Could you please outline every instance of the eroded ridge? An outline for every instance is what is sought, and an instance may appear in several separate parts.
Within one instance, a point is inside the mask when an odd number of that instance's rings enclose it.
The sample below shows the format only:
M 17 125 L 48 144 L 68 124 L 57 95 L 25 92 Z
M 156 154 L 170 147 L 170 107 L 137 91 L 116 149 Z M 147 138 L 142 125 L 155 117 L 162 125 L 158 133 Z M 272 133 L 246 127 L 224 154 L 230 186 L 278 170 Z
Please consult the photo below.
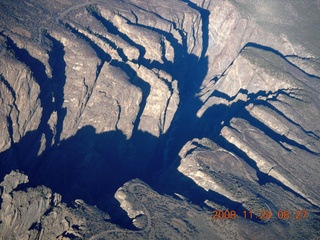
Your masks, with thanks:
M 102 238 L 159 239 L 265 238 L 286 237 L 314 238 L 319 235 L 319 169 L 320 137 L 318 116 L 320 115 L 319 56 L 317 44 L 299 39 L 298 27 L 303 21 L 304 29 L 312 29 L 313 15 L 309 14 L 309 21 L 298 2 L 289 3 L 218 1 L 94 1 L 76 2 L 72 0 L 51 2 L 30 0 L 21 3 L 5 2 L 1 5 L 0 28 L 0 175 L 4 180 L 0 185 L 0 236 L 4 238 L 49 239 L 53 238 L 96 239 Z M 215 221 L 214 212 L 231 211 L 236 220 Z M 307 212 L 307 218 L 297 222 L 296 211 Z M 284 214 L 291 220 L 283 224 Z M 288 9 L 279 15 L 278 9 Z

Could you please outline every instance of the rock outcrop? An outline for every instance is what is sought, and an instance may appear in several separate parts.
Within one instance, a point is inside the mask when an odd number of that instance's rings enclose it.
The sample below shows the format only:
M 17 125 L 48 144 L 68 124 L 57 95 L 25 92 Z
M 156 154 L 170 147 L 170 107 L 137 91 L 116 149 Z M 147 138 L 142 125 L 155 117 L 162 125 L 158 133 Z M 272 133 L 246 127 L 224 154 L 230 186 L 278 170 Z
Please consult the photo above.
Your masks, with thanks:
M 0 213 L 1 219 L 1 223 L 0 227 L 1 231 L 1 238 L 6 239 L 29 239 L 30 236 L 27 231 L 34 225 L 40 222 L 43 215 L 53 207 L 60 203 L 62 197 L 57 194 L 53 194 L 51 190 L 45 187 L 40 186 L 36 188 L 30 188 L 18 190 L 17 187 L 28 182 L 28 177 L 25 175 L 18 172 L 12 172 L 5 177 L 1 185 L 3 191 L 1 195 L 1 208 Z
M 318 119 L 320 114 L 319 5 L 316 1 L 307 4 L 297 1 L 215 1 L 203 0 L 159 1 L 117 0 L 77 1 L 22 1 L 2 1 L 0 9 L 0 174 L 1 182 L 0 239 L 97 239 L 101 238 L 160 239 L 221 239 L 294 238 L 314 239 L 320 234 L 319 221 L 320 128 Z M 224 215 L 215 218 L 217 211 Z

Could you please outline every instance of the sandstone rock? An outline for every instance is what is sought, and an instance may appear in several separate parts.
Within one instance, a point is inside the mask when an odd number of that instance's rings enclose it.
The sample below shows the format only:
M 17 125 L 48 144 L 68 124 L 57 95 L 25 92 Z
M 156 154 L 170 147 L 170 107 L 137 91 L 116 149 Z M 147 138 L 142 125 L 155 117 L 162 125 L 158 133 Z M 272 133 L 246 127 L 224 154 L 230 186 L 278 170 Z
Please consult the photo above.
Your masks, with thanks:
M 3 182 L 0 183 L 0 185 L 3 189 L 4 190 L 3 193 L 5 194 L 9 194 L 16 188 L 21 184 L 28 183 L 29 181 L 27 176 L 19 172 L 14 172 L 13 170 L 10 174 L 5 176 Z
M 152 0 L 145 2 L 136 0 L 118 1 L 21 1 L 3 1 L 0 10 L 0 174 L 4 179 L 1 184 L 0 239 L 97 239 L 101 238 L 138 239 L 229 239 L 287 238 L 316 239 L 319 234 L 319 172 L 320 134 L 318 118 L 320 114 L 319 55 L 319 4 L 314 1 L 307 4 L 299 1 L 193 0 L 187 1 Z M 215 221 L 213 210 L 236 213 L 238 218 Z M 291 219 L 285 222 L 278 218 L 279 210 L 290 209 Z M 307 209 L 307 218 L 297 221 L 295 213 Z
M 57 205 L 60 201 L 59 196 L 55 194 L 53 195 L 50 189 L 44 187 L 30 188 L 26 189 L 26 191 L 15 191 L 15 188 L 20 184 L 28 182 L 28 178 L 26 175 L 16 172 L 11 172 L 10 175 L 7 175 L 1 185 L 3 187 L 4 191 L 1 196 L 2 200 L 1 207 L 1 222 L 0 226 L 1 230 L 1 237 L 4 239 L 28 239 L 28 231 L 32 225 L 40 221 L 41 218 L 52 206 Z
M 124 210 L 125 210 L 130 219 L 134 220 L 132 221 L 133 225 L 141 229 L 144 229 L 147 225 L 145 224 L 147 223 L 143 224 L 143 219 L 141 219 L 141 216 L 145 215 L 145 209 L 139 202 L 135 196 L 133 192 L 133 194 L 129 191 L 126 188 L 128 186 L 124 186 L 125 188 L 119 188 L 115 194 L 115 198 L 120 202 L 120 207 Z

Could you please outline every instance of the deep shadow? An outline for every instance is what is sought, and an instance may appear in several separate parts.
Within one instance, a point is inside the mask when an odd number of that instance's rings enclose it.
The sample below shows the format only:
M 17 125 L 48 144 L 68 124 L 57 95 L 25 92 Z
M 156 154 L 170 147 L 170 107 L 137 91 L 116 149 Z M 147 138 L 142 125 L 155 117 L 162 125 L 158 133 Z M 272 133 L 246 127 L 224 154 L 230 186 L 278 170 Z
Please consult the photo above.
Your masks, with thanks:
M 2 82 L 8 90 L 10 93 L 13 99 L 13 106 L 15 109 L 15 110 L 19 111 L 17 106 L 16 103 L 16 94 L 13 88 L 12 87 L 2 74 L 0 74 L 0 83 Z M 13 129 L 13 125 L 12 120 L 10 116 L 12 109 L 10 109 L 10 114 L 6 118 L 8 125 L 8 130 L 10 137 L 10 145 L 13 145 L 13 133 L 14 135 Z
M 104 52 L 105 51 L 101 48 L 88 37 L 83 34 L 76 29 L 69 25 L 70 24 L 64 23 L 65 27 L 78 37 L 84 39 L 92 48 L 96 53 L 99 58 L 100 58 L 101 62 L 97 69 L 96 81 L 97 81 L 104 63 L 107 62 L 112 66 L 119 68 L 128 75 L 132 84 L 138 87 L 142 92 L 142 99 L 139 106 L 139 111 L 135 121 L 134 126 L 133 132 L 137 132 L 141 117 L 146 105 L 146 100 L 150 93 L 150 84 L 139 77 L 137 75 L 136 71 L 128 64 L 112 59 L 110 55 Z
M 204 209 L 217 210 L 222 210 L 209 207 L 204 201 L 209 200 L 230 210 L 235 210 L 238 216 L 243 216 L 243 211 L 249 212 L 252 209 L 246 209 L 240 202 L 236 202 L 218 193 L 211 190 L 207 191 L 195 183 L 192 179 L 187 177 L 183 174 L 177 170 L 180 164 L 181 158 L 177 157 L 175 162 L 172 163 L 161 176 L 161 177 L 167 181 L 161 181 L 154 185 L 155 189 L 161 194 L 168 194 L 175 197 L 175 193 L 178 193 L 185 197 L 187 201 L 191 204 L 196 205 Z M 257 215 L 253 214 L 253 218 L 248 218 L 248 220 L 261 224 L 264 224 Z M 198 146 L 201 148 L 203 146 Z
M 285 142 L 301 149 L 312 153 L 309 149 L 289 139 L 274 132 L 262 123 L 250 115 L 244 108 L 250 104 L 263 105 L 276 110 L 272 105 L 258 98 L 287 93 L 284 89 L 274 93 L 262 91 L 254 94 L 242 89 L 238 92 L 247 96 L 247 101 L 240 100 L 228 106 L 222 104 L 211 107 L 201 118 L 196 117 L 197 112 L 203 104 L 195 95 L 199 92 L 201 84 L 208 71 L 208 59 L 206 55 L 208 44 L 209 12 L 186 0 L 190 7 L 200 12 L 202 20 L 202 35 L 203 49 L 200 57 L 188 53 L 187 38 L 181 29 L 179 32 L 182 37 L 182 44 L 178 43 L 171 34 L 167 34 L 154 28 L 147 28 L 165 36 L 174 48 L 175 57 L 172 63 L 163 58 L 163 64 L 144 59 L 145 51 L 144 47 L 137 44 L 126 35 L 122 33 L 109 21 L 103 18 L 96 12 L 89 12 L 112 34 L 118 35 L 128 43 L 140 50 L 140 57 L 136 62 L 150 69 L 155 67 L 165 71 L 178 80 L 180 103 L 174 119 L 168 131 L 158 138 L 139 130 L 140 119 L 146 105 L 146 100 L 150 93 L 150 85 L 137 76 L 136 71 L 127 64 L 122 49 L 118 51 L 124 62 L 119 62 L 115 60 L 89 38 L 68 24 L 63 25 L 78 37 L 84 39 L 96 53 L 101 61 L 97 71 L 97 79 L 105 62 L 124 71 L 129 77 L 132 84 L 141 89 L 143 95 L 138 115 L 134 125 L 132 138 L 127 140 L 124 134 L 118 130 L 101 133 L 97 133 L 93 126 L 86 126 L 82 128 L 73 136 L 63 141 L 59 141 L 66 111 L 63 107 L 64 97 L 63 89 L 66 81 L 64 55 L 65 53 L 62 44 L 49 35 L 45 36 L 51 41 L 53 46 L 49 54 L 49 63 L 53 70 L 51 79 L 46 76 L 45 67 L 40 61 L 34 58 L 24 49 L 18 48 L 10 38 L 8 38 L 9 48 L 14 52 L 17 59 L 29 66 L 41 90 L 39 96 L 43 110 L 42 118 L 38 129 L 27 133 L 18 143 L 12 143 L 11 148 L 0 154 L 1 164 L 0 178 L 11 171 L 17 169 L 25 172 L 29 177 L 31 186 L 44 185 L 61 194 L 64 202 L 70 203 L 79 198 L 108 212 L 116 222 L 124 226 L 128 225 L 128 219 L 113 197 L 116 190 L 129 180 L 139 178 L 149 184 L 160 193 L 173 195 L 178 188 L 195 204 L 204 207 L 204 199 L 210 199 L 230 209 L 244 210 L 241 204 L 234 202 L 219 194 L 211 191 L 207 192 L 177 170 L 181 159 L 177 158 L 179 152 L 186 142 L 195 138 L 208 137 L 221 147 L 242 157 L 252 168 L 256 170 L 261 184 L 272 182 L 281 186 L 286 190 L 293 192 L 278 181 L 260 172 L 254 161 L 219 135 L 223 126 L 221 122 L 230 127 L 230 122 L 233 117 L 239 117 L 248 121 L 278 143 Z M 53 111 L 58 112 L 57 132 L 55 136 L 48 125 L 48 121 Z M 281 54 L 273 49 L 252 43 L 248 43 L 245 47 L 253 47 L 272 52 L 282 58 Z M 41 144 L 41 136 L 44 132 L 47 142 L 46 150 L 38 157 Z M 236 99 L 216 90 L 212 95 L 230 101 Z M 4 78 L 0 78 L 9 90 L 14 92 Z M 8 118 L 11 136 L 13 134 L 12 121 Z M 98 36 L 112 46 L 112 41 Z M 51 146 L 52 139 L 56 144 Z
M 146 52 L 145 48 L 141 45 L 138 44 L 131 39 L 125 34 L 120 31 L 119 31 L 117 27 L 113 25 L 113 23 L 102 17 L 100 13 L 96 10 L 90 9 L 92 10 L 88 10 L 89 14 L 90 14 L 99 21 L 101 22 L 101 23 L 106 29 L 109 32 L 120 37 L 129 44 L 135 47 L 139 50 L 140 55 L 138 61 L 139 62 L 142 60 Z
M 201 139 L 205 137 L 210 139 L 220 147 L 230 152 L 235 154 L 244 160 L 251 168 L 255 170 L 258 178 L 258 182 L 261 186 L 267 183 L 273 183 L 281 187 L 285 190 L 293 194 L 298 198 L 302 199 L 311 204 L 307 199 L 288 187 L 278 180 L 261 171 L 258 167 L 255 161 L 240 149 L 229 142 L 225 138 L 220 135 L 222 128 L 225 126 L 232 128 L 230 123 L 233 118 L 240 118 L 245 120 L 252 126 L 258 129 L 277 143 L 287 151 L 289 150 L 283 146 L 282 142 L 300 149 L 306 152 L 317 155 L 317 154 L 306 147 L 284 136 L 277 133 L 251 115 L 246 108 L 250 103 L 256 106 L 260 105 L 272 108 L 270 101 L 276 101 L 276 97 L 271 96 L 285 95 L 291 98 L 291 95 L 287 93 L 286 89 L 281 89 L 275 92 L 260 91 L 256 93 L 248 93 L 247 90 L 241 89 L 239 93 L 247 95 L 247 101 L 239 100 L 229 105 L 221 104 L 213 106 L 206 111 L 201 118 L 197 118 L 194 114 L 187 116 L 187 118 L 191 123 L 185 122 L 177 127 L 175 135 L 177 140 L 173 142 L 179 146 L 174 150 L 179 151 L 186 142 L 195 138 Z M 171 190 L 172 191 L 178 191 L 181 189 L 190 189 L 190 192 L 183 192 L 183 196 L 188 196 L 193 202 L 200 206 L 205 199 L 211 199 L 229 209 L 240 208 L 240 212 L 247 210 L 240 206 L 236 206 L 234 202 L 217 193 L 207 193 L 202 190 L 191 180 L 186 180 L 184 176 L 176 170 L 181 162 L 179 156 L 167 169 L 162 177 L 166 179 L 172 178 L 170 182 L 178 183 L 179 187 L 174 185 L 168 186 L 166 184 L 160 183 L 157 189 L 159 192 Z M 230 101 L 234 100 L 237 96 L 231 97 L 221 92 L 215 91 L 213 95 Z M 174 152 L 172 157 L 177 156 L 179 152 Z M 261 98 L 268 98 L 269 101 L 263 101 Z M 168 177 L 166 171 L 170 172 Z
M 11 39 L 8 39 L 10 46 L 17 58 L 29 67 L 41 89 L 39 97 L 43 108 L 43 115 L 38 129 L 27 133 L 18 143 L 12 144 L 11 148 L 0 155 L 1 160 L 1 178 L 12 170 L 17 169 L 26 173 L 29 177 L 31 186 L 44 185 L 50 187 L 53 191 L 61 194 L 64 202 L 70 204 L 73 200 L 80 198 L 91 204 L 95 205 L 113 215 L 116 220 L 117 215 L 122 216 L 123 211 L 114 201 L 113 195 L 118 188 L 131 179 L 138 178 L 148 183 L 152 182 L 157 173 L 163 166 L 163 150 L 166 142 L 177 130 L 171 129 L 159 138 L 138 130 L 139 122 L 146 104 L 146 100 L 150 92 L 150 84 L 137 77 L 136 71 L 127 64 L 114 60 L 90 39 L 68 24 L 63 25 L 78 37 L 84 39 L 92 48 L 100 59 L 102 63 L 98 66 L 97 79 L 105 62 L 123 70 L 130 78 L 130 82 L 142 90 L 143 98 L 140 104 L 140 110 L 134 126 L 132 138 L 128 141 L 121 131 L 113 131 L 97 134 L 92 126 L 83 127 L 73 136 L 65 140 L 58 142 L 61 134 L 65 111 L 63 107 L 64 96 L 63 89 L 66 78 L 65 73 L 64 50 L 62 44 L 47 34 L 48 39 L 52 44 L 52 49 L 49 53 L 49 64 L 52 69 L 52 79 L 45 75 L 45 67 L 41 62 L 30 55 L 27 50 L 18 48 Z M 193 100 L 207 71 L 208 65 L 208 59 L 204 57 L 200 59 L 196 56 L 188 53 L 187 39 L 183 32 L 179 31 L 182 37 L 182 44 L 173 41 L 173 36 L 167 35 L 175 47 L 175 59 L 173 63 L 166 61 L 162 65 L 158 62 L 151 62 L 143 58 L 144 50 L 116 28 L 111 23 L 92 13 L 109 31 L 120 36 L 130 44 L 140 49 L 140 59 L 136 62 L 150 69 L 156 67 L 169 73 L 178 80 L 179 90 L 181 94 L 181 101 L 177 115 L 180 119 L 175 126 L 179 126 L 181 121 L 186 121 L 186 125 L 181 127 L 186 128 L 186 133 L 179 142 L 172 155 L 190 138 L 189 130 L 197 120 L 194 116 L 201 103 Z M 48 121 L 53 111 L 57 111 L 58 116 L 56 143 L 51 146 L 51 141 L 54 137 L 53 133 L 48 125 Z M 44 132 L 47 142 L 46 150 L 38 157 L 41 146 L 41 136 Z
M 39 127 L 46 137 L 47 141 L 47 148 L 50 148 L 51 140 L 53 138 L 53 134 L 48 124 L 48 121 L 54 109 L 52 101 L 52 93 L 51 89 L 52 89 L 51 81 L 46 74 L 45 69 L 45 65 L 39 60 L 31 56 L 29 52 L 25 49 L 19 48 L 12 40 L 12 39 L 2 34 L 1 35 L 7 39 L 7 45 L 9 50 L 11 50 L 16 58 L 30 68 L 31 72 L 32 72 L 33 76 L 40 88 L 39 98 L 41 103 L 42 111 L 42 115 Z M 29 140 L 30 144 L 35 141 L 36 138 L 39 137 L 40 131 L 31 135 Z M 23 151 L 18 153 L 25 156 L 28 152 L 28 149 L 20 149 Z
M 52 70 L 52 92 L 54 99 L 54 109 L 57 113 L 57 122 L 55 139 L 54 144 L 59 143 L 61 134 L 63 129 L 63 122 L 67 112 L 67 108 L 63 108 L 64 98 L 64 88 L 66 81 L 66 73 L 65 75 L 66 67 L 66 63 L 64 59 L 65 53 L 63 44 L 58 41 L 54 38 L 48 34 L 44 35 L 50 40 L 52 44 L 52 48 L 49 54 L 49 64 Z
M 201 17 L 202 26 L 201 31 L 202 29 L 202 42 L 203 48 L 201 56 L 201 58 L 204 58 L 208 48 L 209 44 L 209 21 L 210 11 L 201 7 L 194 3 L 189 0 L 182 0 L 182 1 L 187 3 L 189 7 L 193 8 L 195 10 L 200 13 Z
M 30 136 L 34 135 L 38 130 L 33 132 L 29 132 L 22 138 L 20 142 L 15 144 L 8 150 L 0 154 L 1 164 L 1 179 L 12 170 L 18 170 L 23 172 L 29 176 L 30 183 L 27 186 L 35 187 L 40 185 L 44 185 L 50 188 L 54 191 L 62 195 L 63 202 L 70 204 L 76 199 L 82 199 L 87 203 L 98 206 L 101 209 L 108 212 L 112 217 L 112 221 L 123 226 L 132 228 L 131 222 L 120 207 L 119 203 L 113 197 L 115 193 L 124 183 L 137 177 L 144 181 L 148 182 L 150 175 L 153 175 L 159 169 L 153 167 L 153 163 L 157 163 L 158 159 L 156 155 L 155 145 L 157 138 L 147 133 L 139 132 L 137 137 L 127 140 L 125 135 L 120 131 L 113 131 L 101 133 L 96 133 L 95 129 L 91 126 L 85 126 L 78 131 L 76 135 L 64 140 L 60 141 L 59 145 L 54 145 L 50 149 L 45 151 L 42 155 L 38 156 L 38 152 L 41 145 L 41 138 L 29 143 Z M 22 150 L 29 150 L 28 155 L 15 154 L 17 161 L 13 161 L 11 154 L 12 148 L 16 154 Z
M 42 115 L 39 127 L 41 130 L 34 134 L 30 135 L 29 141 L 32 142 L 40 136 L 36 133 L 40 134 L 44 133 L 46 137 L 46 149 L 51 148 L 51 143 L 55 144 L 59 142 L 66 110 L 62 107 L 64 100 L 64 87 L 66 80 L 65 70 L 66 66 L 64 59 L 65 52 L 64 51 L 64 46 L 58 41 L 48 34 L 45 35 L 47 39 L 51 42 L 52 46 L 51 50 L 48 52 L 49 58 L 48 62 L 52 70 L 52 76 L 50 79 L 46 73 L 46 67 L 41 61 L 33 57 L 26 49 L 20 48 L 13 42 L 11 38 L 1 34 L 7 41 L 8 49 L 11 50 L 16 58 L 27 66 L 32 72 L 33 76 L 40 88 L 39 97 L 42 109 Z M 48 124 L 51 114 L 55 111 L 57 112 L 57 119 L 56 134 L 55 136 Z M 28 153 L 23 150 L 22 155 Z M 13 95 L 14 99 L 15 95 Z

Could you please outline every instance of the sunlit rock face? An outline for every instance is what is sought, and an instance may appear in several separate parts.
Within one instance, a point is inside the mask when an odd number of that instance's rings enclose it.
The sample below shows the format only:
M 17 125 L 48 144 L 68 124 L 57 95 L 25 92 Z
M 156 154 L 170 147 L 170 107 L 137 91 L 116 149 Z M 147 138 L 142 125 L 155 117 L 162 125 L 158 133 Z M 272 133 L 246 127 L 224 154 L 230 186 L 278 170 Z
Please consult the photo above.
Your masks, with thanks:
M 289 239 L 315 239 L 319 236 L 320 188 L 320 123 L 320 64 L 319 5 L 316 1 L 306 4 L 300 1 L 230 1 L 166 1 L 80 1 L 70 0 L 20 2 L 16 1 L 2 1 L 0 9 L 0 209 L 0 239 L 228 239 Z

